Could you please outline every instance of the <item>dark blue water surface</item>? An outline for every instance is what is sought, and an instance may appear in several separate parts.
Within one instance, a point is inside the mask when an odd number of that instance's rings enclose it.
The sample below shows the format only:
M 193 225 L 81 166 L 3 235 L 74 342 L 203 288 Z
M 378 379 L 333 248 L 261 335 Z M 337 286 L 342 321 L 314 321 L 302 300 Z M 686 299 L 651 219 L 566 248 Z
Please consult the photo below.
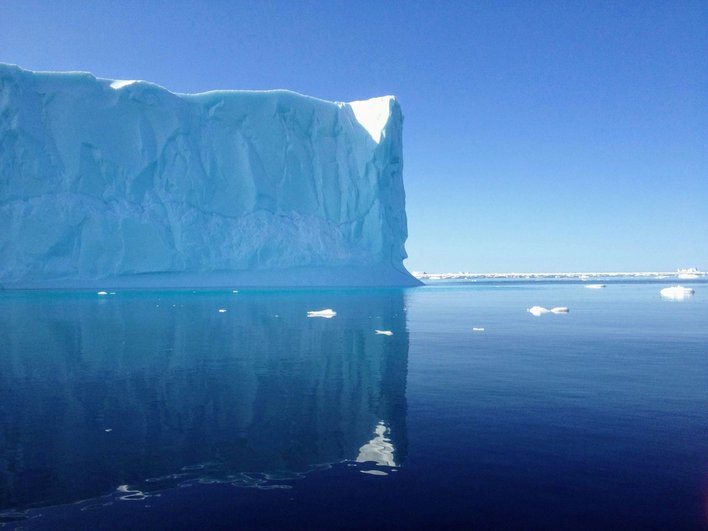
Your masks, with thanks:
M 682 301 L 663 300 L 658 291 L 672 282 L 613 281 L 601 290 L 586 289 L 580 282 L 485 282 L 441 282 L 410 290 L 142 292 L 0 292 L 0 525 L 8 529 L 395 529 L 399 528 L 588 529 L 705 529 L 708 524 L 708 282 L 685 282 L 696 294 Z M 525 310 L 533 305 L 570 307 L 570 313 L 533 316 Z M 334 319 L 307 318 L 308 310 L 336 310 Z

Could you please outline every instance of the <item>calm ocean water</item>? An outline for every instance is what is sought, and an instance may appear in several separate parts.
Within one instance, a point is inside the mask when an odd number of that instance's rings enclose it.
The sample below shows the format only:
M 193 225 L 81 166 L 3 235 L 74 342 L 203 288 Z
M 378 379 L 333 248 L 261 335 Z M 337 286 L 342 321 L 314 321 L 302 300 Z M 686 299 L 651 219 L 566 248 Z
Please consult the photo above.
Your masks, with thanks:
M 579 282 L 441 282 L 411 290 L 129 292 L 99 296 L 94 292 L 0 292 L 0 525 L 7 529 L 415 529 L 467 528 L 520 529 L 705 529 L 708 524 L 708 282 L 681 282 L 696 289 L 694 296 L 682 301 L 662 300 L 658 291 L 676 281 L 608 281 L 606 289 L 588 290 Z M 533 316 L 525 310 L 533 305 L 570 307 L 570 313 Z M 329 308 L 338 313 L 333 319 L 307 318 L 307 311 Z

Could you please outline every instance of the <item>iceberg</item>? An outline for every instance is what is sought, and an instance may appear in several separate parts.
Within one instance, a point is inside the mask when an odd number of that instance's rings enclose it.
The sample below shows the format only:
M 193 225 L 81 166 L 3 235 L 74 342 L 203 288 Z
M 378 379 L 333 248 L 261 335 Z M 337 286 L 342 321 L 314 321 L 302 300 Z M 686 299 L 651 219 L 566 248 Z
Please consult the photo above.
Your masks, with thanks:
M 35 72 L 0 63 L 0 288 L 80 287 L 378 286 L 409 286 L 421 284 L 403 266 L 407 228 L 402 170 L 402 111 L 393 95 L 348 103 L 326 101 L 284 90 L 262 91 L 215 91 L 198 94 L 178 94 L 146 81 L 101 79 L 83 72 Z

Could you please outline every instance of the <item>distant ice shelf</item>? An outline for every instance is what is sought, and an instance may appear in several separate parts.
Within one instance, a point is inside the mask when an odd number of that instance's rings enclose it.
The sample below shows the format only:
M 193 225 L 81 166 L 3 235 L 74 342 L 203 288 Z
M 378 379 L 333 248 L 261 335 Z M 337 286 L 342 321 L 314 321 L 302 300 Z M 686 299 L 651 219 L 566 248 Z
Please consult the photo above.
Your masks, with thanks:
M 412 271 L 414 277 L 421 280 L 473 280 L 496 279 L 569 279 L 580 280 L 584 282 L 593 279 L 632 278 L 664 278 L 675 277 L 681 279 L 708 279 L 708 272 L 701 272 L 693 267 L 688 274 L 685 269 L 674 272 L 552 272 L 530 273 L 517 272 L 505 273 L 483 273 L 461 272 L 431 273 L 426 272 Z M 595 288 L 606 287 L 602 284 L 587 284 L 587 288 Z
M 407 227 L 402 169 L 402 113 L 396 98 L 389 96 L 348 103 L 329 102 L 288 91 L 216 91 L 199 94 L 176 94 L 150 82 L 134 80 L 106 80 L 82 72 L 34 72 L 0 63 L 0 287 L 58 287 L 363 286 L 420 284 L 403 268 Z

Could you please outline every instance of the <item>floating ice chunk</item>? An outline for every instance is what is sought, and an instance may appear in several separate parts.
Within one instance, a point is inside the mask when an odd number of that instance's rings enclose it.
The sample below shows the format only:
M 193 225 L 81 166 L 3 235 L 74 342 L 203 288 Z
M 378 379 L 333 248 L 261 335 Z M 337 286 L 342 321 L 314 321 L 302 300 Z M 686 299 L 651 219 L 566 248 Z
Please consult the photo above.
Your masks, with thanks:
M 604 284 L 588 284 L 584 287 L 591 289 L 599 289 L 604 288 L 607 286 Z
M 98 294 L 96 295 L 102 295 L 100 296 L 107 295 L 108 295 L 108 292 L 104 291 L 100 291 L 96 293 Z
M 485 331 L 485 328 L 481 327 L 473 327 L 473 329 L 472 330 L 476 332 L 481 332 Z
M 695 293 L 693 288 L 687 288 L 680 286 L 673 286 L 659 290 L 662 297 L 668 298 L 676 300 L 680 300 L 693 295 Z
M 307 317 L 320 317 L 329 319 L 330 318 L 334 317 L 337 313 L 331 309 L 323 309 L 325 310 L 315 311 L 308 311 L 307 313 Z
M 227 309 L 221 308 L 217 310 L 219 311 L 217 312 L 222 313 L 226 313 L 227 311 Z
M 534 306 L 532 307 L 527 309 L 528 312 L 535 316 L 539 316 L 542 314 L 549 313 L 550 310 L 547 309 L 539 306 Z
M 550 310 L 550 311 L 555 314 L 564 313 L 569 313 L 569 308 L 565 307 L 555 307 Z
M 392 336 L 393 334 L 393 332 L 389 330 L 380 330 L 376 329 L 375 332 L 377 335 L 381 335 Z
M 379 476 L 386 476 L 389 474 L 388 473 L 381 470 L 377 470 L 373 469 L 375 470 L 360 470 L 361 473 Z
M 232 290 L 232 293 L 238 293 L 238 290 Z

